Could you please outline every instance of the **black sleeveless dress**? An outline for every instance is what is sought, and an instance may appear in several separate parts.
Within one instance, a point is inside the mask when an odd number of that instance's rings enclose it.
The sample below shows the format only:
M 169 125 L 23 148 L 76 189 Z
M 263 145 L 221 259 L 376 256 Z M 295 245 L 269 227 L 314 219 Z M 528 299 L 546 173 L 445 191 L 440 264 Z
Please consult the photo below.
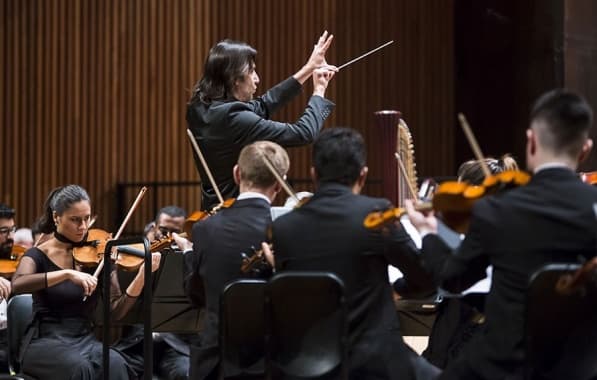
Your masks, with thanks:
M 64 281 L 56 285 L 33 293 L 33 320 L 25 336 L 21 353 L 23 373 L 39 379 L 68 380 L 102 380 L 102 344 L 95 338 L 93 328 L 93 314 L 98 301 L 98 290 L 85 300 L 82 288 L 70 281 Z M 110 379 L 125 380 L 134 378 L 126 362 L 117 350 L 110 349 Z M 35 262 L 37 274 L 62 270 L 39 249 L 32 248 L 24 254 Z

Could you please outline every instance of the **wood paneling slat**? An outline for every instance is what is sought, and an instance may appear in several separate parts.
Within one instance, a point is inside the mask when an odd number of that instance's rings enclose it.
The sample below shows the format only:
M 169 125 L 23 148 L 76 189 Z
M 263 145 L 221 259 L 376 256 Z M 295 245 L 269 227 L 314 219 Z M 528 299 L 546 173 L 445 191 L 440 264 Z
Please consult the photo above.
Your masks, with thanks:
M 1 156 L 5 164 L 4 179 L 0 184 L 0 198 L 18 209 L 20 224 L 30 224 L 38 214 L 47 193 L 55 186 L 76 182 L 88 188 L 102 227 L 113 229 L 120 221 L 116 215 L 115 192 L 117 183 L 153 181 L 193 181 L 198 179 L 185 133 L 185 111 L 191 88 L 200 77 L 204 58 L 212 44 L 225 37 L 246 41 L 258 49 L 258 70 L 263 91 L 295 72 L 305 62 L 317 37 L 325 28 L 336 35 L 327 59 L 337 65 L 387 40 L 396 39 L 396 45 L 340 72 L 331 84 L 327 95 L 338 105 L 325 126 L 351 126 L 372 139 L 373 111 L 395 108 L 401 110 L 413 133 L 420 175 L 450 174 L 453 167 L 453 75 L 452 16 L 453 1 L 347 0 L 281 2 L 277 0 L 241 1 L 178 0 L 167 2 L 156 0 L 87 0 L 0 0 L 0 48 L 2 79 L 0 86 Z M 163 205 L 175 203 L 192 210 L 199 206 L 199 189 L 189 188 L 166 188 L 148 196 L 130 228 L 138 231 L 153 215 L 152 203 Z M 289 149 L 292 161 L 290 178 L 309 178 L 310 147 Z M 313 87 L 307 83 L 303 94 L 274 116 L 280 121 L 294 121 L 302 112 Z M 391 159 L 375 156 L 376 146 L 370 145 L 371 178 L 379 177 L 380 165 L 395 164 Z M 124 204 L 130 204 L 138 189 L 130 189 Z M 297 190 L 311 188 L 308 184 L 297 184 Z

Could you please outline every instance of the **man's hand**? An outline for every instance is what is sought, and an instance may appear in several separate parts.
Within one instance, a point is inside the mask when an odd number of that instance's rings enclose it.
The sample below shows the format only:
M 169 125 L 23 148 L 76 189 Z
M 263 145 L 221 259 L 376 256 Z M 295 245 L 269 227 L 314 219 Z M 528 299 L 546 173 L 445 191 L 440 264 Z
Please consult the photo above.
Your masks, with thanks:
M 8 299 L 11 293 L 11 282 L 8 280 L 2 277 L 0 277 L 0 297 L 6 300 Z
M 173 231 L 171 235 L 174 240 L 180 249 L 184 252 L 184 251 L 188 251 L 193 249 L 193 243 L 187 239 L 181 236 L 174 232 Z
M 262 242 L 261 247 L 266 260 L 272 267 L 273 268 L 275 268 L 275 260 L 272 249 L 271 249 L 269 244 L 265 242 Z
M 412 224 L 419 232 L 423 236 L 429 233 L 437 234 L 437 219 L 434 215 L 433 210 L 425 214 L 419 211 L 415 210 L 412 200 L 407 199 L 405 202 L 405 206 L 409 219 Z

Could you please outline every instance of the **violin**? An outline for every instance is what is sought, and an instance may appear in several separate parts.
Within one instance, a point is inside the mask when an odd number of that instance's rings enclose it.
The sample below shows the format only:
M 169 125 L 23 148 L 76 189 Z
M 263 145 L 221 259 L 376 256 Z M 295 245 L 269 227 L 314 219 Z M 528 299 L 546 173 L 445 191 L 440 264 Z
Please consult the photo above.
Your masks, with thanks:
M 190 214 L 185 221 L 183 227 L 184 234 L 190 238 L 191 240 L 192 236 L 192 231 L 193 225 L 197 222 L 205 219 L 211 216 L 216 214 L 220 209 L 224 208 L 228 208 L 232 206 L 235 202 L 235 198 L 231 198 L 224 201 L 217 205 L 209 211 L 195 211 Z
M 440 213 L 445 224 L 456 232 L 465 233 L 468 229 L 468 224 L 474 203 L 485 196 L 493 194 L 512 188 L 526 185 L 530 180 L 530 174 L 520 171 L 505 171 L 500 173 L 486 177 L 482 185 L 470 185 L 466 182 L 448 181 L 439 185 L 430 203 L 426 202 L 415 204 L 415 210 L 420 211 L 434 211 Z M 378 211 L 368 214 L 364 220 L 363 225 L 368 229 L 377 229 L 397 220 L 407 212 L 404 208 L 394 208 L 383 211 Z
M 174 242 L 174 238 L 170 236 L 165 236 L 152 242 L 150 246 L 150 252 L 159 252 L 168 247 Z M 118 249 L 121 253 L 130 254 L 136 255 L 140 257 L 144 257 L 144 244 L 140 243 L 121 246 L 119 246 Z M 187 238 L 187 234 L 185 233 L 178 234 L 180 237 Z
M 7 278 L 11 278 L 15 272 L 17 268 L 21 258 L 23 256 L 27 249 L 26 247 L 19 245 L 13 245 L 12 248 L 10 257 L 7 259 L 0 259 L 0 276 Z
M 99 264 L 103 259 L 106 245 L 108 241 L 112 239 L 111 234 L 101 229 L 90 229 L 85 239 L 89 244 L 79 247 L 73 248 L 73 255 L 75 262 L 84 267 L 94 267 Z M 112 259 L 119 268 L 130 271 L 137 270 L 144 261 L 144 251 L 142 250 L 140 255 L 125 250 L 125 254 L 118 246 Z
M 240 253 L 242 262 L 240 270 L 242 274 L 251 274 L 253 277 L 264 278 L 270 277 L 273 272 L 273 266 L 268 262 L 264 253 L 263 249 L 256 250 L 252 245 L 251 249 L 252 253 L 250 256 L 244 252 Z M 272 247 L 270 243 L 270 249 Z

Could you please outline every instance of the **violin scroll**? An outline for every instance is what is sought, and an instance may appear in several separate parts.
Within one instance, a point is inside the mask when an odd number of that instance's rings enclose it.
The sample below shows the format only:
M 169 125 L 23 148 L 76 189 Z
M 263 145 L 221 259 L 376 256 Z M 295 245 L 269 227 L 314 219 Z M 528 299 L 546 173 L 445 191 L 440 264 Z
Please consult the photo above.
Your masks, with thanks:
M 594 172 L 588 172 L 580 173 L 581 180 L 586 183 L 592 185 L 597 185 L 597 171 L 592 171 Z

